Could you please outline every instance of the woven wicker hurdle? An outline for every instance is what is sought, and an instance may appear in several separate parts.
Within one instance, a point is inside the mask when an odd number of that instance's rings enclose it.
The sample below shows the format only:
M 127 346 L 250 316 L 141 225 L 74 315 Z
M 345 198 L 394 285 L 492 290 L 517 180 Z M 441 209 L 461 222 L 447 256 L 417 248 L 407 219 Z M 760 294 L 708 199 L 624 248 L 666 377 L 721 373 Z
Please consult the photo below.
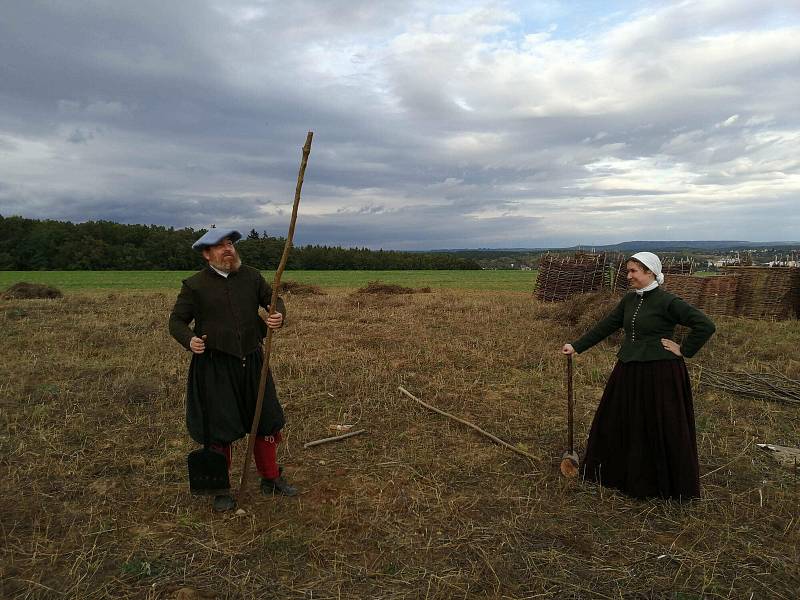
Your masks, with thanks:
M 685 275 L 670 275 L 665 281 L 664 288 L 708 314 L 715 316 L 735 316 L 739 277 L 735 275 L 700 277 Z
M 691 276 L 692 275 L 671 275 L 665 278 L 664 285 L 665 289 L 681 298 L 690 304 L 699 308 L 701 304 L 701 300 L 704 296 L 704 292 L 707 278 Z
M 576 253 L 573 257 L 567 257 L 549 254 L 545 255 L 540 262 L 535 291 L 538 299 L 545 301 L 553 301 L 558 302 L 566 300 L 573 295 L 595 291 L 602 289 L 607 286 L 607 263 L 605 254 Z
M 708 314 L 718 316 L 735 316 L 739 282 L 739 277 L 735 275 L 723 275 L 721 276 L 706 277 L 702 297 L 700 303 L 699 308 Z
M 736 306 L 736 315 L 749 318 L 781 320 L 796 317 L 800 312 L 800 268 L 794 267 L 728 267 L 721 268 L 726 273 L 737 275 L 739 279 Z
M 665 274 L 665 288 L 712 316 L 741 316 L 746 318 L 780 320 L 800 317 L 800 267 L 773 267 L 727 266 L 721 268 L 726 275 L 709 277 L 691 277 L 695 265 L 694 260 L 666 260 L 661 271 Z M 547 254 L 541 261 L 536 293 L 539 299 L 549 301 L 562 301 L 576 294 L 594 291 L 605 288 L 625 292 L 628 288 L 626 263 L 628 257 L 620 255 L 611 260 L 604 254 L 590 254 L 580 253 L 571 258 Z

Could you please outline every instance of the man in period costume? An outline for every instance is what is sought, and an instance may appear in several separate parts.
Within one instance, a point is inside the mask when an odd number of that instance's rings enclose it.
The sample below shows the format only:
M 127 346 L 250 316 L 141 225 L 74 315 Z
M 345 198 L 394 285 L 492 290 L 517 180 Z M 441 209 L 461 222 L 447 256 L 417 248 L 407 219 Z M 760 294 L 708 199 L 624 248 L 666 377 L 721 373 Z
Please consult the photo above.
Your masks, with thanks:
M 285 306 L 282 300 L 278 300 L 276 311 L 265 323 L 259 315 L 259 305 L 267 310 L 272 294 L 271 287 L 257 269 L 242 265 L 235 244 L 242 236 L 237 230 L 212 228 L 192 245 L 193 249 L 201 251 L 208 266 L 184 281 L 169 320 L 169 332 L 183 347 L 192 352 L 187 384 L 186 417 L 187 429 L 194 442 L 204 444 L 203 406 L 207 407 L 210 447 L 225 455 L 230 469 L 232 442 L 245 436 L 251 429 L 256 403 L 263 358 L 262 342 L 268 328 L 277 329 L 283 325 Z M 279 493 L 290 496 L 296 495 L 296 489 L 286 482 L 277 464 L 276 453 L 285 419 L 278 398 L 271 373 L 267 382 L 254 450 L 256 466 L 261 476 L 261 491 L 265 494 Z M 231 510 L 237 505 L 228 493 L 215 496 L 214 509 L 218 511 Z

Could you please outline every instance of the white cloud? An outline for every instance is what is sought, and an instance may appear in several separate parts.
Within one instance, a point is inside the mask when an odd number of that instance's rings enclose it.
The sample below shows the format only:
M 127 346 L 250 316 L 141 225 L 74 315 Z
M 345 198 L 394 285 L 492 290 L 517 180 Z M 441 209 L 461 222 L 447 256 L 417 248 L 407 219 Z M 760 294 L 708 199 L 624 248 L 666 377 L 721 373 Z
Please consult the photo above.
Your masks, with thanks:
M 738 115 L 733 115 L 731 116 L 721 123 L 716 126 L 720 127 L 728 127 L 732 125 L 737 121 L 739 120 L 739 115 L 737 114 Z
M 305 189 L 304 214 L 315 223 L 299 232 L 300 241 L 429 247 L 441 240 L 430 221 L 452 222 L 476 240 L 461 235 L 462 245 L 501 245 L 617 241 L 627 236 L 664 235 L 665 218 L 674 237 L 769 237 L 799 226 L 796 207 L 800 169 L 796 151 L 800 135 L 800 85 L 795 74 L 800 60 L 800 6 L 777 1 L 717 0 L 664 3 L 611 4 L 606 10 L 564 2 L 459 2 L 335 0 L 324 3 L 217 0 L 211 3 L 142 1 L 138 3 L 44 5 L 23 3 L 8 9 L 0 31 L 7 57 L 0 69 L 0 213 L 78 219 L 110 217 L 199 226 L 239 201 L 243 228 L 280 225 L 281 206 L 292 197 L 300 147 L 308 128 L 316 131 Z M 749 221 L 741 216 L 765 202 L 787 210 Z M 509 238 L 509 219 L 525 219 Z

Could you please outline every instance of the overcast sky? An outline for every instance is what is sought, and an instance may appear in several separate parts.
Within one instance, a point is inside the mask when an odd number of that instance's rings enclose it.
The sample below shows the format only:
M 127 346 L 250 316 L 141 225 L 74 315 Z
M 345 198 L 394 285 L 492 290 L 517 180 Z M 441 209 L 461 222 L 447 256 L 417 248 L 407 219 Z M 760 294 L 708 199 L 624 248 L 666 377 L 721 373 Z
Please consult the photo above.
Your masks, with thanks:
M 295 242 L 404 249 L 559 246 L 639 240 L 728 239 L 763 241 L 800 239 L 800 0 L 596 1 L 495 2 L 386 0 L 263 1 L 137 0 L 55 1 L 4 0 L 0 6 L 0 215 L 76 221 L 99 219 L 180 227 L 231 226 L 285 236 L 305 132 L 315 131 Z

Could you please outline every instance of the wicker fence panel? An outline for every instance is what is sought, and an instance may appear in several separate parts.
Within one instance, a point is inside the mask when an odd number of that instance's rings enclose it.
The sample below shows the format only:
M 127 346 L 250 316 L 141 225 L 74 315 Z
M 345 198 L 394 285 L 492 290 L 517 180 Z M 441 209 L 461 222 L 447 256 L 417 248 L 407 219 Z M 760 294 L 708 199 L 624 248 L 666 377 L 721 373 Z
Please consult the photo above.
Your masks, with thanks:
M 711 316 L 735 316 L 736 312 L 739 277 L 735 275 L 704 277 L 699 277 L 684 275 L 672 275 L 665 279 L 665 288 Z
M 689 260 L 667 260 L 662 267 L 662 272 L 666 275 L 691 275 L 697 269 L 694 260 Z
M 540 300 L 549 301 L 563 301 L 574 295 L 600 290 L 606 285 L 606 274 L 607 266 L 605 254 L 590 254 L 580 253 L 572 257 L 563 257 L 555 255 L 545 255 L 540 262 L 536 285 L 536 295 Z
M 736 310 L 737 315 L 756 319 L 772 319 L 781 320 L 797 316 L 800 305 L 800 268 L 792 267 L 723 267 L 724 272 L 738 275 L 739 279 Z
M 738 275 L 723 275 L 721 276 L 706 277 L 702 297 L 698 307 L 709 315 L 720 316 L 735 316 L 739 279 Z
M 697 277 L 672 275 L 665 279 L 665 288 L 712 316 L 740 316 L 748 318 L 781 320 L 794 317 L 800 314 L 800 269 L 760 267 L 724 267 L 726 275 L 710 277 Z
M 626 263 L 623 259 L 623 261 L 617 263 L 615 270 L 614 285 L 614 289 L 617 291 L 624 292 L 628 290 L 627 271 Z
M 665 275 L 665 288 L 712 316 L 740 316 L 749 318 L 778 320 L 800 317 L 800 267 L 771 267 L 729 266 L 721 268 L 726 275 L 710 277 L 691 277 L 695 265 L 693 261 L 665 261 L 663 268 Z M 549 301 L 563 301 L 574 295 L 609 288 L 623 292 L 628 289 L 625 257 L 618 256 L 611 260 L 604 254 L 579 254 L 572 257 L 547 255 L 541 260 L 536 292 L 538 299 Z
M 691 304 L 699 308 L 704 294 L 704 290 L 706 283 L 706 278 L 687 275 L 671 275 L 665 278 L 664 288 Z

